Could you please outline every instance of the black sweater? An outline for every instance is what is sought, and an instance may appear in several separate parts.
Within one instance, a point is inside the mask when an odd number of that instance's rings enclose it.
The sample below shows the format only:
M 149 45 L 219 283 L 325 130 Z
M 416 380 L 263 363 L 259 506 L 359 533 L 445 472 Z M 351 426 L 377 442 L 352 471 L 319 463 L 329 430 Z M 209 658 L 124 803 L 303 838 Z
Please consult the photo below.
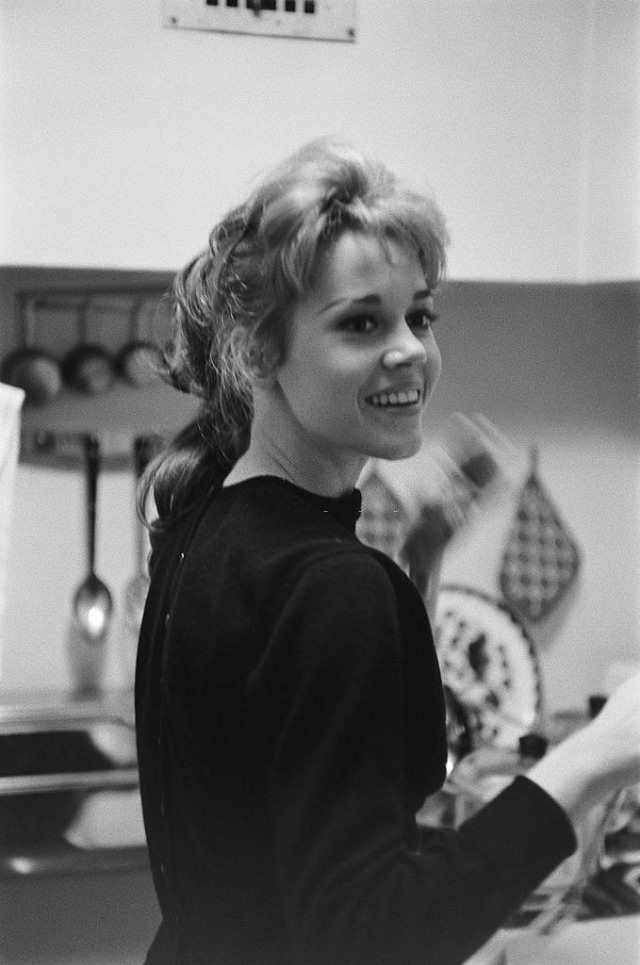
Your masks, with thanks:
M 153 965 L 447 965 L 464 960 L 576 845 L 565 813 L 536 785 L 522 777 L 459 831 L 434 831 L 418 854 L 414 813 L 445 778 L 446 749 L 442 689 L 431 633 L 422 600 L 402 571 L 384 555 L 361 544 L 354 535 L 360 494 L 337 500 L 319 498 L 274 477 L 259 477 L 212 493 L 153 550 L 151 587 L 141 632 L 135 690 L 141 789 L 151 865 L 164 921 L 147 959 Z

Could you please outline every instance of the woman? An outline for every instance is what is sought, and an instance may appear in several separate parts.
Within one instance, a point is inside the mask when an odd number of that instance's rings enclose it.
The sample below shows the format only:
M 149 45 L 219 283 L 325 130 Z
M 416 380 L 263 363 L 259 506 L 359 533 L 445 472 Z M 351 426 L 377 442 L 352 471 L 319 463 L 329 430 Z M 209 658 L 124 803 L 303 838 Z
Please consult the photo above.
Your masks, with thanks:
M 402 188 L 387 171 L 344 146 L 318 141 L 288 160 L 212 231 L 208 249 L 182 272 L 175 285 L 177 331 L 170 365 L 173 382 L 201 397 L 201 416 L 149 468 L 141 501 L 153 490 L 159 518 L 152 525 L 151 586 L 140 637 L 136 690 L 141 789 L 150 856 L 163 919 L 147 962 L 183 965 L 407 965 L 460 962 L 478 947 L 576 845 L 571 821 L 616 786 L 640 778 L 636 745 L 637 712 L 631 692 L 619 694 L 590 728 L 550 755 L 457 832 L 434 831 L 418 854 L 414 813 L 444 781 L 447 748 L 441 683 L 425 607 L 413 584 L 385 555 L 360 544 L 353 533 L 361 502 L 355 485 L 368 457 L 397 459 L 413 455 L 422 444 L 424 410 L 440 375 L 441 361 L 433 332 L 434 293 L 444 271 L 446 232 L 435 204 Z

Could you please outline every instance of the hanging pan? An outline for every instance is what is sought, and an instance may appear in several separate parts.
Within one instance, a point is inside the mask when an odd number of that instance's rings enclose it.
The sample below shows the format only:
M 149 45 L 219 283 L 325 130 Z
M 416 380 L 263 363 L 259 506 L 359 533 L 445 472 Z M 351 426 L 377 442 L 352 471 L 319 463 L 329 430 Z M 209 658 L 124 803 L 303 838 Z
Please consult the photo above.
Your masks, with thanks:
M 35 316 L 35 304 L 33 298 L 26 296 L 19 296 L 19 333 L 21 345 L 5 358 L 0 374 L 0 380 L 24 390 L 26 403 L 36 406 L 43 406 L 57 396 L 62 388 L 62 375 L 59 362 L 52 353 L 36 345 L 34 338 Z

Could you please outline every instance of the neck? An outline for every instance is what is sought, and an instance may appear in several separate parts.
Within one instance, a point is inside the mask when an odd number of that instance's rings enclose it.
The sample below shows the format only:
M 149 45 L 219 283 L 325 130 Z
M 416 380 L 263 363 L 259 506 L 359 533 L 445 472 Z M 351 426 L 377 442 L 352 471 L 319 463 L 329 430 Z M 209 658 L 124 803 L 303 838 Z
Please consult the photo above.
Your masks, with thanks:
M 275 454 L 261 451 L 260 446 L 251 446 L 239 460 L 225 479 L 224 486 L 228 486 L 253 477 L 268 475 L 284 479 L 310 492 L 320 495 L 332 497 L 339 497 L 349 493 L 354 489 L 363 466 L 359 466 L 357 470 L 348 473 L 332 471 L 332 467 L 326 465 L 314 466 L 280 457 Z
M 358 454 L 345 454 L 331 455 L 303 440 L 290 437 L 295 434 L 284 432 L 281 424 L 273 427 L 257 413 L 252 426 L 250 446 L 225 479 L 225 487 L 256 476 L 270 475 L 282 478 L 310 492 L 323 496 L 338 497 L 350 493 L 354 488 L 367 460 Z

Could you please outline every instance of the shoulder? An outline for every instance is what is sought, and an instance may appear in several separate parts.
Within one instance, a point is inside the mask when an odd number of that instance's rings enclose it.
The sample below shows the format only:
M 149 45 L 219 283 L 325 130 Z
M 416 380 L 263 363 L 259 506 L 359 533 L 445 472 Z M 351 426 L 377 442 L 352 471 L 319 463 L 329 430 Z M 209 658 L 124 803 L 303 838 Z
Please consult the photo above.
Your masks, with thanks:
M 283 584 L 288 600 L 296 597 L 312 605 L 313 610 L 330 603 L 347 611 L 354 608 L 365 609 L 369 612 L 379 612 L 381 608 L 396 606 L 396 596 L 394 582 L 389 571 L 382 561 L 356 540 L 341 542 L 318 538 L 304 545 L 286 547 L 284 554 L 282 572 L 284 579 Z
M 398 676 L 402 649 L 401 618 L 394 589 L 383 566 L 363 548 L 321 545 L 308 546 L 296 559 L 290 556 L 277 584 L 264 587 L 264 607 L 259 608 L 257 680 L 275 679 L 280 693 L 286 690 L 284 680 L 298 688 L 305 682 L 324 680 L 330 691 L 346 693 L 382 676 L 389 683 Z
M 274 618 L 284 609 L 288 614 L 297 606 L 315 614 L 325 606 L 335 615 L 336 609 L 348 616 L 347 610 L 379 614 L 381 610 L 411 607 L 411 597 L 418 608 L 423 603 L 410 580 L 396 564 L 382 553 L 361 543 L 353 531 L 326 512 L 284 487 L 265 482 L 260 485 L 230 487 L 215 494 L 203 519 L 192 557 L 193 566 L 200 575 L 195 582 L 209 577 L 210 572 L 232 578 L 236 586 L 250 587 L 249 596 L 263 617 Z

